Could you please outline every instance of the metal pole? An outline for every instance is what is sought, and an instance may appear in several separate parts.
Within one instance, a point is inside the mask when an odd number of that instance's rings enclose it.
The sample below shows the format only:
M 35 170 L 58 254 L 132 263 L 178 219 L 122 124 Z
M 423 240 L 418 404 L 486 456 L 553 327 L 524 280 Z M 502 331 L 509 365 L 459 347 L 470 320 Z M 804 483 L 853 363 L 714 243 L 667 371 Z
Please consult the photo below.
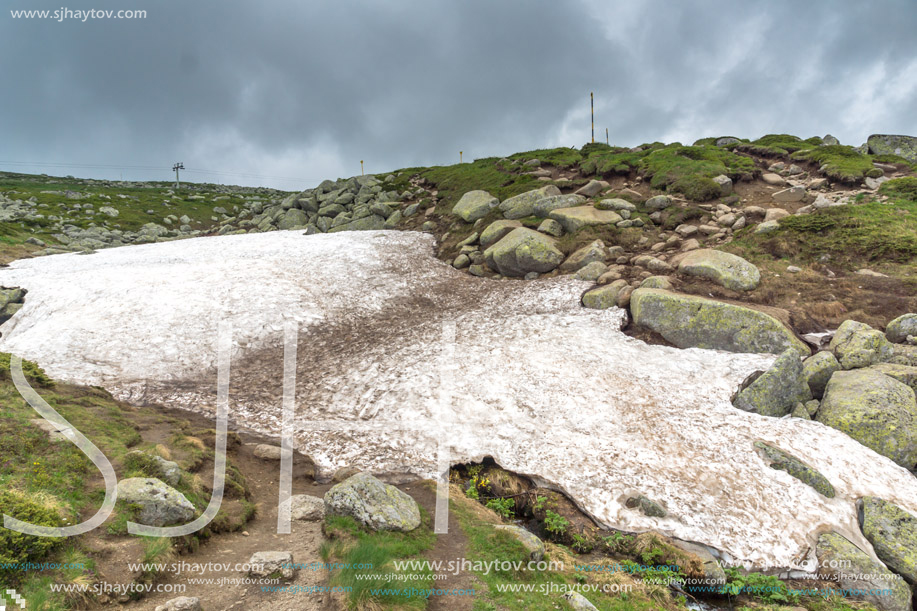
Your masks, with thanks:
M 364 168 L 363 164 L 364 164 L 363 160 L 360 161 L 361 165 L 361 175 L 365 175 L 363 167 Z
M 173 169 L 176 173 L 176 182 L 175 187 L 177 191 L 180 187 L 179 169 L 184 169 L 183 162 L 180 162 L 173 165 Z
M 592 91 L 590 94 L 591 116 L 591 140 L 593 144 L 595 142 L 594 137 L 594 97 Z
M 606 144 L 609 145 L 609 141 L 608 128 L 606 128 Z
M 463 153 L 464 152 L 460 151 L 460 163 L 462 163 L 462 157 Z

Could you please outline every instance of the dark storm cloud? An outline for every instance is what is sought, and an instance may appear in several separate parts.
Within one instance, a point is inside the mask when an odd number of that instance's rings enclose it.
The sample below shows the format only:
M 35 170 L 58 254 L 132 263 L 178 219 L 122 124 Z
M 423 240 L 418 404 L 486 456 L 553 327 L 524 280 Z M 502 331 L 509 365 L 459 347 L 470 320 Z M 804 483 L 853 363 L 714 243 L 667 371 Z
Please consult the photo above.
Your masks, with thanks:
M 723 133 L 752 136 L 774 131 L 835 135 L 858 145 L 871 131 L 916 132 L 917 11 L 909 0 L 882 3 L 606 1 L 553 2 L 474 0 L 459 2 L 281 2 L 114 0 L 13 0 L 10 9 L 139 9 L 148 11 L 146 20 L 27 21 L 0 13 L 0 65 L 5 82 L 0 159 L 8 160 L 168 167 L 179 159 L 189 167 L 316 179 L 356 173 L 363 158 L 369 171 L 456 161 L 460 149 L 470 158 L 552 145 L 580 145 L 589 138 L 588 91 L 597 92 L 597 140 L 609 126 L 614 141 L 629 144 L 660 139 L 689 139 Z M 168 178 L 163 175 L 126 169 L 130 178 Z M 103 175 L 102 171 L 75 169 L 69 173 Z M 272 181 L 275 186 L 294 188 L 295 183 Z

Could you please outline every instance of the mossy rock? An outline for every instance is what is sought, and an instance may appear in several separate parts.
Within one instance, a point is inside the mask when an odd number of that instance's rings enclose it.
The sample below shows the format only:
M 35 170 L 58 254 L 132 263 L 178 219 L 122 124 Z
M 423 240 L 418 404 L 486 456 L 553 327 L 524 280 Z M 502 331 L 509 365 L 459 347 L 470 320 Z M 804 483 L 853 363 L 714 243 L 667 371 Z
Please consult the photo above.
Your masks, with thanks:
M 891 349 L 890 344 L 883 333 L 865 324 L 852 320 L 845 320 L 837 330 L 829 345 L 829 349 L 833 351 L 842 367 L 846 369 L 862 368 L 888 359 L 891 355 Z
M 877 497 L 864 497 L 858 503 L 863 534 L 872 545 L 878 557 L 891 569 L 900 575 L 911 585 L 917 585 L 917 517 L 900 507 Z
M 550 185 L 545 187 L 526 192 L 507 199 L 499 204 L 499 208 L 503 213 L 504 218 L 512 220 L 525 218 L 533 215 L 536 202 L 543 199 L 561 195 L 560 191 L 555 185 Z
M 749 385 L 738 393 L 733 402 L 736 407 L 745 411 L 773 417 L 781 417 L 791 413 L 798 403 L 804 403 L 813 397 L 803 374 L 803 369 L 798 352 L 793 349 L 788 349 L 780 355 L 769 369 L 755 378 Z
M 739 256 L 726 252 L 710 249 L 699 249 L 689 252 L 678 260 L 678 273 L 692 276 L 706 278 L 726 288 L 737 291 L 750 291 L 756 289 L 760 281 L 760 273 L 757 267 Z
M 826 351 L 821 351 L 803 361 L 803 374 L 812 393 L 813 397 L 820 399 L 823 396 L 825 387 L 832 374 L 836 371 L 840 370 L 841 366 L 832 352 Z
M 900 135 L 881 135 L 878 134 L 869 136 L 867 140 L 867 145 L 870 153 L 876 155 L 896 155 L 904 158 L 913 163 L 917 163 L 917 137 Z
M 828 479 L 816 470 L 790 454 L 765 442 L 757 441 L 753 446 L 768 464 L 770 468 L 787 472 L 791 476 L 808 485 L 827 498 L 833 498 L 836 492 Z
M 901 577 L 893 573 L 841 535 L 834 533 L 825 533 L 820 535 L 816 547 L 816 556 L 819 568 L 818 573 L 821 577 L 837 581 L 838 587 L 848 591 L 851 598 L 871 604 L 884 611 L 911 611 L 911 590 Z
M 668 341 L 681 348 L 695 347 L 749 353 L 782 353 L 791 347 L 801 355 L 809 355 L 809 349 L 786 327 L 778 320 L 762 312 L 745 307 L 695 296 L 676 293 L 660 289 L 639 288 L 633 292 L 630 302 L 631 313 L 635 323 L 659 333 Z
M 521 277 L 530 272 L 544 273 L 556 269 L 563 261 L 564 255 L 557 247 L 553 238 L 527 228 L 522 227 L 513 230 L 499 241 L 484 252 L 485 259 L 489 267 L 504 275 L 509 276 Z
M 816 420 L 841 431 L 868 447 L 908 469 L 913 468 L 917 462 L 917 403 L 914 391 L 903 383 L 872 369 L 860 369 L 849 371 L 838 371 L 833 374 L 826 387 L 825 394 L 815 418 Z
M 452 213 L 467 222 L 473 222 L 485 216 L 494 208 L 498 205 L 499 201 L 492 195 L 486 191 L 480 190 L 476 190 L 465 193 L 452 209 Z
M 420 525 L 421 519 L 420 511 L 416 501 L 408 495 L 395 487 L 384 483 L 367 473 L 359 473 L 330 488 L 324 497 L 325 515 L 349 516 L 373 530 L 398 531 L 406 532 L 414 530 Z

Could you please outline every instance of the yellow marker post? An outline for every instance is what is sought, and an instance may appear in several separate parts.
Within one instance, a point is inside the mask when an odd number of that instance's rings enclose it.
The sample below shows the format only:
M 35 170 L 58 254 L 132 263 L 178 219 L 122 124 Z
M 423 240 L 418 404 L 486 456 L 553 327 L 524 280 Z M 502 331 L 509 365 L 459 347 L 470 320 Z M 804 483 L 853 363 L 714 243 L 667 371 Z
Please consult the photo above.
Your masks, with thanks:
M 460 151 L 460 163 L 462 163 L 462 157 L 463 153 L 464 152 Z
M 591 140 L 593 144 L 595 142 L 594 137 L 594 96 L 592 92 L 590 94 L 591 116 Z
M 364 164 L 363 160 L 360 161 L 361 165 L 361 175 L 365 175 L 364 173 L 363 164 Z
M 606 128 L 606 144 L 609 145 L 609 139 L 608 128 Z

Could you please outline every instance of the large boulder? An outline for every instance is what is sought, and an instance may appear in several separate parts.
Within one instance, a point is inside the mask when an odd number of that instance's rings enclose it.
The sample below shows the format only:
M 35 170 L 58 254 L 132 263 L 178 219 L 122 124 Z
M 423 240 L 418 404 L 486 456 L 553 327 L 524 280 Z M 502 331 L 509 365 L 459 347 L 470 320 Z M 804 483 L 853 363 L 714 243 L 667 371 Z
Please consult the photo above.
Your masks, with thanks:
M 914 391 L 906 385 L 878 371 L 869 368 L 847 371 L 838 371 L 831 376 L 815 420 L 844 432 L 861 443 L 906 468 L 912 468 L 917 462 L 917 403 Z
M 488 266 L 506 276 L 523 276 L 530 272 L 544 273 L 556 269 L 562 262 L 565 257 L 555 244 L 554 239 L 536 231 L 524 227 L 515 229 L 485 251 L 484 256 Z
M 496 197 L 485 191 L 480 190 L 466 192 L 453 208 L 452 213 L 467 222 L 473 222 L 487 215 L 491 210 L 497 206 L 499 202 Z
M 751 383 L 737 394 L 733 402 L 737 408 L 767 416 L 780 417 L 790 414 L 798 403 L 804 403 L 812 398 L 811 392 L 803 374 L 803 368 L 799 353 L 791 348 L 781 354 L 770 368 L 756 377 Z
M 835 333 L 829 345 L 829 349 L 833 351 L 842 367 L 848 369 L 867 367 L 875 363 L 887 360 L 891 355 L 891 348 L 888 341 L 883 333 L 865 324 L 852 320 L 846 320 L 839 327 Z
M 776 319 L 762 312 L 745 307 L 695 296 L 676 293 L 660 289 L 639 288 L 633 292 L 630 301 L 631 314 L 635 323 L 659 333 L 668 341 L 681 348 L 695 347 L 724 350 L 732 352 L 771 353 L 781 353 L 790 348 L 794 349 L 801 355 L 809 355 L 809 350 L 791 331 Z
M 917 137 L 900 135 L 877 135 L 870 135 L 866 142 L 870 154 L 877 155 L 897 155 L 906 159 L 913 163 L 917 163 Z
M 609 186 L 607 182 L 594 179 L 576 191 L 575 194 L 587 197 L 593 197 Z
M 598 210 L 593 206 L 578 206 L 569 208 L 562 208 L 551 211 L 547 217 L 559 222 L 567 233 L 574 233 L 580 229 L 587 226 L 604 225 L 612 225 L 624 220 L 619 214 L 613 211 Z
M 893 573 L 841 535 L 834 533 L 825 533 L 820 535 L 816 547 L 816 557 L 818 564 L 818 573 L 821 577 L 837 582 L 838 588 L 848 591 L 850 597 L 873 605 L 881 611 L 912 611 L 911 590 L 901 577 Z
M 342 231 L 353 231 L 380 230 L 385 227 L 385 218 L 378 215 L 372 214 L 358 219 L 335 226 L 328 230 L 328 234 Z
M 419 508 L 413 498 L 393 486 L 384 483 L 367 473 L 361 472 L 332 487 L 324 496 L 325 515 L 336 515 L 349 516 L 374 530 L 399 531 L 412 531 L 420 525 L 421 518 Z
M 256 552 L 250 558 L 248 563 L 249 569 L 249 575 L 256 577 L 267 577 L 289 581 L 294 577 L 297 568 L 293 561 L 293 556 L 291 552 L 281 551 L 266 551 L 264 552 Z
M 143 525 L 159 527 L 188 522 L 194 517 L 195 508 L 184 495 L 164 482 L 156 478 L 127 478 L 119 481 L 117 487 L 118 500 L 131 505 L 138 505 L 139 511 L 136 520 Z
M 913 366 L 897 364 L 898 363 L 879 363 L 868 368 L 870 370 L 877 371 L 894 379 L 905 384 L 917 392 L 917 367 Z
M 823 396 L 825 387 L 834 372 L 840 370 L 841 367 L 834 354 L 828 351 L 821 351 L 808 358 L 803 362 L 803 375 L 812 393 L 813 397 L 819 399 Z
M 912 585 L 917 585 L 917 517 L 894 504 L 877 497 L 865 497 L 857 503 L 861 518 L 861 526 L 863 533 L 872 545 L 878 557 L 891 569 Z
M 480 234 L 479 242 L 481 249 L 486 249 L 497 242 L 513 230 L 522 226 L 521 222 L 514 220 L 497 220 L 488 225 Z
M 889 341 L 895 343 L 902 343 L 906 341 L 909 336 L 917 336 L 917 314 L 913 313 L 909 313 L 898 317 L 888 323 L 885 334 Z
M 584 307 L 595 309 L 606 309 L 616 305 L 620 292 L 629 285 L 625 279 L 618 279 L 607 285 L 601 286 L 591 289 L 582 295 L 581 301 Z
M 560 191 L 556 186 L 550 185 L 545 187 L 527 192 L 507 199 L 500 203 L 499 207 L 506 219 L 519 219 L 534 215 L 534 206 L 539 200 L 554 196 L 562 195 Z
M 181 478 L 181 470 L 178 464 L 173 461 L 169 461 L 157 455 L 151 454 L 136 450 L 127 453 L 128 457 L 133 456 L 154 471 L 154 474 L 171 486 L 177 485 Z
M 760 281 L 760 274 L 758 268 L 741 257 L 733 254 L 712 249 L 698 249 L 687 253 L 678 259 L 678 271 L 683 274 L 707 278 L 726 288 L 737 291 L 748 291 L 756 289 Z
M 572 272 L 580 269 L 593 262 L 604 262 L 607 255 L 607 250 L 604 243 L 600 240 L 595 240 L 571 254 L 560 266 L 560 272 Z
M 319 521 L 323 519 L 325 510 L 323 499 L 308 495 L 303 494 L 301 495 L 292 495 L 286 503 L 289 504 L 291 519 L 299 521 Z
M 535 202 L 533 206 L 533 215 L 540 217 L 546 217 L 554 210 L 564 208 L 576 207 L 585 204 L 586 198 L 580 195 L 570 194 L 566 195 L 561 195 L 542 198 Z
M 305 227 L 308 223 L 308 215 L 303 210 L 296 208 L 291 208 L 284 213 L 282 217 L 278 220 L 277 225 L 278 229 L 283 230 L 290 230 Z

